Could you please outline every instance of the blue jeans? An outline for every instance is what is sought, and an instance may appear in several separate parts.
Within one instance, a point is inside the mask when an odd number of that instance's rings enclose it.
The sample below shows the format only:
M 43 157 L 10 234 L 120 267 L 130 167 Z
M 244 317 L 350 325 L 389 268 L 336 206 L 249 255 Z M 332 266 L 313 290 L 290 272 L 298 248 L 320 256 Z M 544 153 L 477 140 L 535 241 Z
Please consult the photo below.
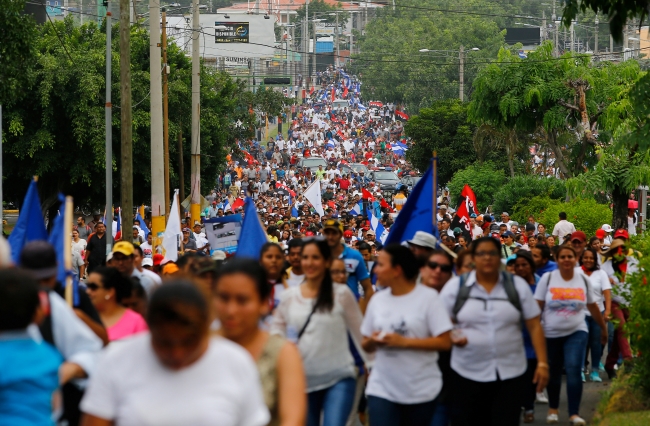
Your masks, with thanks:
M 583 387 L 581 376 L 585 355 L 588 337 L 587 333 L 583 331 L 577 331 L 572 334 L 567 336 L 556 338 L 546 338 L 547 343 L 548 359 L 550 370 L 549 382 L 547 387 L 549 399 L 549 408 L 554 409 L 559 409 L 559 404 L 562 379 L 562 369 L 564 368 L 566 372 L 567 391 L 569 416 L 578 415 L 579 411 Z
M 591 371 L 598 371 L 600 362 L 602 355 L 603 351 L 603 347 L 600 341 L 601 332 L 601 328 L 594 320 L 592 316 L 586 314 L 585 319 L 587 324 L 589 336 L 588 338 L 587 353 L 591 353 Z M 587 359 L 585 355 L 585 361 Z
M 351 411 L 354 399 L 356 387 L 356 379 L 351 377 L 340 381 L 328 388 L 308 393 L 308 405 L 307 426 L 345 426 Z M 321 414 L 323 421 L 321 424 Z
M 436 399 L 427 402 L 416 404 L 402 404 L 390 401 L 386 399 L 370 395 L 367 396 L 368 403 L 370 426 L 430 426 L 436 409 Z
M 450 406 L 446 403 L 438 403 L 435 407 L 435 411 L 433 417 L 431 421 L 430 426 L 450 426 Z

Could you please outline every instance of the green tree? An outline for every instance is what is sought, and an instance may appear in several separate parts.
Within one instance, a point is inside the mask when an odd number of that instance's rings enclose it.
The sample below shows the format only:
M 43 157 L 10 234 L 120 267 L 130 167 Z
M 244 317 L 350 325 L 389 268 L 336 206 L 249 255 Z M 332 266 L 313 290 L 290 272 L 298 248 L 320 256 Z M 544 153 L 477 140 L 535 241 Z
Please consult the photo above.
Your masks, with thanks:
M 482 211 L 493 203 L 494 196 L 500 187 L 506 183 L 506 176 L 503 170 L 498 170 L 492 162 L 487 162 L 482 164 L 477 163 L 455 173 L 448 185 L 453 205 L 457 203 L 462 190 L 466 184 L 470 186 L 475 194 L 478 208 Z
M 545 196 L 551 199 L 560 200 L 564 199 L 566 195 L 566 187 L 564 181 L 551 177 L 543 177 L 532 175 L 523 175 L 510 178 L 506 184 L 499 188 L 494 197 L 493 211 L 497 212 L 501 212 L 505 211 L 512 212 L 516 203 L 524 203 L 536 196 Z M 515 220 L 525 219 L 521 217 Z
M 24 95 L 23 87 L 27 86 L 33 76 L 30 68 L 34 61 L 35 50 L 34 46 L 37 34 L 36 25 L 33 17 L 22 13 L 25 7 L 25 0 L 0 0 L 0 57 L 0 105 L 4 106 L 6 110 L 14 102 Z
M 618 41 L 622 40 L 623 29 L 629 19 L 638 18 L 642 21 L 648 17 L 650 2 L 647 0 L 565 0 L 565 6 L 563 16 L 563 21 L 565 25 L 569 25 L 576 17 L 581 12 L 586 12 L 589 10 L 606 14 L 612 36 Z
M 495 56 L 498 50 L 504 43 L 504 33 L 495 19 L 480 15 L 447 13 L 443 10 L 457 8 L 452 2 L 443 0 L 402 0 L 393 11 L 389 6 L 378 12 L 378 17 L 369 22 L 359 40 L 360 54 L 355 57 L 354 71 L 363 76 L 362 94 L 365 98 L 405 104 L 411 113 L 417 113 L 420 108 L 428 107 L 433 101 L 459 97 L 459 49 L 462 44 L 466 50 L 479 47 L 480 51 L 468 51 L 465 69 L 466 93 L 471 93 L 471 82 L 478 69 L 487 59 Z M 484 6 L 499 11 L 499 6 L 494 2 L 476 0 L 471 6 L 479 10 Z M 420 49 L 431 49 L 423 54 Z
M 24 87 L 25 97 L 6 113 L 7 127 L 5 146 L 6 199 L 21 201 L 30 176 L 38 174 L 42 201 L 46 209 L 55 202 L 58 191 L 74 196 L 76 204 L 88 203 L 101 207 L 104 203 L 105 132 L 104 127 L 105 55 L 105 28 L 92 23 L 77 27 L 70 18 L 40 27 L 35 49 L 38 53 L 32 85 Z M 227 153 L 237 149 L 235 139 L 252 136 L 256 117 L 249 110 L 277 106 L 272 102 L 266 105 L 264 99 L 249 96 L 244 82 L 233 80 L 229 75 L 201 65 L 201 187 L 207 190 L 214 187 L 219 171 L 223 170 Z M 131 26 L 131 64 L 132 68 L 134 199 L 135 204 L 148 203 L 150 199 L 150 178 L 149 34 L 139 26 Z M 179 152 L 175 142 L 182 131 L 183 139 L 183 158 L 186 165 L 190 165 L 191 109 L 191 61 L 173 42 L 168 49 L 168 60 L 171 70 L 169 77 L 170 157 L 171 189 L 179 187 Z M 112 55 L 113 145 L 114 199 L 119 200 L 119 163 L 120 147 L 119 40 L 114 37 Z M 190 166 L 185 166 L 185 182 L 188 193 L 190 182 Z M 243 124 L 238 128 L 234 125 L 238 120 Z M 118 33 L 116 24 L 112 32 Z
M 556 162 L 562 174 L 567 178 L 584 171 L 585 165 L 595 163 L 596 148 L 608 140 L 599 135 L 603 112 L 635 83 L 641 73 L 635 61 L 627 61 L 619 64 L 603 63 L 593 67 L 589 55 L 574 55 L 568 52 L 560 59 L 553 58 L 553 48 L 551 42 L 547 42 L 528 55 L 528 59 L 522 59 L 505 49 L 500 51 L 496 62 L 482 69 L 473 84 L 474 90 L 468 113 L 470 120 L 478 125 L 487 124 L 497 128 L 513 129 L 519 132 L 539 132 L 545 134 L 545 142 L 555 155 Z
M 413 116 L 405 123 L 405 133 L 413 140 L 414 144 L 406 153 L 406 159 L 417 169 L 423 172 L 429 167 L 432 151 L 437 151 L 439 161 L 438 172 L 438 180 L 442 183 L 448 183 L 455 172 L 465 168 L 477 161 L 491 161 L 499 167 L 506 167 L 505 156 L 505 149 L 501 146 L 492 147 L 482 156 L 478 157 L 475 143 L 473 137 L 477 128 L 472 124 L 467 122 L 467 105 L 456 99 L 435 101 L 430 107 L 421 109 L 418 115 Z
M 600 151 L 600 159 L 593 169 L 569 181 L 567 186 L 572 195 L 589 194 L 605 191 L 611 194 L 613 205 L 613 213 L 612 224 L 615 228 L 627 228 L 627 206 L 629 194 L 640 185 L 647 185 L 650 181 L 650 142 L 648 138 L 650 134 L 650 107 L 647 102 L 650 97 L 650 75 L 645 74 L 629 92 L 629 96 L 623 97 L 609 108 L 606 115 L 606 121 L 612 129 L 613 144 L 604 148 Z

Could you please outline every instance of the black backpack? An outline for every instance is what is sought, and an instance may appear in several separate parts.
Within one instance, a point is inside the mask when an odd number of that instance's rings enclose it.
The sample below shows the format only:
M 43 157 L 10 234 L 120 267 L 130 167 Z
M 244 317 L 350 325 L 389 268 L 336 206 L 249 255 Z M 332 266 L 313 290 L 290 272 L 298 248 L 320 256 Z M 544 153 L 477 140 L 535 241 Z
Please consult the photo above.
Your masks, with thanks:
M 452 318 L 454 322 L 457 322 L 457 315 L 469 298 L 480 300 L 487 304 L 487 299 L 476 297 L 470 297 L 471 287 L 466 285 L 465 286 L 469 273 L 464 273 L 460 278 L 459 289 L 453 309 L 452 314 Z M 493 300 L 508 300 L 522 315 L 523 320 L 523 315 L 521 302 L 514 283 L 514 279 L 513 275 L 503 270 L 502 275 L 504 289 L 507 295 L 507 299 L 490 299 Z

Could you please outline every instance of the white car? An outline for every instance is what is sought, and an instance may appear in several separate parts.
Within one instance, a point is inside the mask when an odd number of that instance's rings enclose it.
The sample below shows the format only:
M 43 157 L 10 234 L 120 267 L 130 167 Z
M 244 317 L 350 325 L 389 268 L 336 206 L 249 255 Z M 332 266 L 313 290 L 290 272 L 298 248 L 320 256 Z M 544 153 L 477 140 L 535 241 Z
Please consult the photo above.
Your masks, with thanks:
M 172 3 L 168 6 L 171 7 L 177 8 L 182 6 L 181 5 L 180 3 Z

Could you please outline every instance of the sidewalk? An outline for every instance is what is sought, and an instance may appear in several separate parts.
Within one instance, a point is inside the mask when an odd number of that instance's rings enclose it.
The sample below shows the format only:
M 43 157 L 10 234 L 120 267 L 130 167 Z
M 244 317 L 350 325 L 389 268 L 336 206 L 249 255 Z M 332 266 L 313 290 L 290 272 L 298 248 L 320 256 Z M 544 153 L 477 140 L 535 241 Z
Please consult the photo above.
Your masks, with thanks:
M 602 383 L 596 383 L 588 381 L 583 384 L 583 391 L 582 400 L 580 408 L 580 416 L 587 421 L 587 424 L 591 424 L 591 420 L 595 416 L 598 404 L 602 396 L 602 392 L 606 390 L 610 384 L 610 380 L 606 378 L 607 374 L 601 372 Z M 568 424 L 569 417 L 567 410 L 566 383 L 564 379 L 563 380 L 560 402 L 559 424 Z M 548 408 L 548 404 L 536 404 L 535 409 L 535 422 L 531 425 L 546 425 L 546 417 Z M 523 420 L 521 424 L 523 425 Z

